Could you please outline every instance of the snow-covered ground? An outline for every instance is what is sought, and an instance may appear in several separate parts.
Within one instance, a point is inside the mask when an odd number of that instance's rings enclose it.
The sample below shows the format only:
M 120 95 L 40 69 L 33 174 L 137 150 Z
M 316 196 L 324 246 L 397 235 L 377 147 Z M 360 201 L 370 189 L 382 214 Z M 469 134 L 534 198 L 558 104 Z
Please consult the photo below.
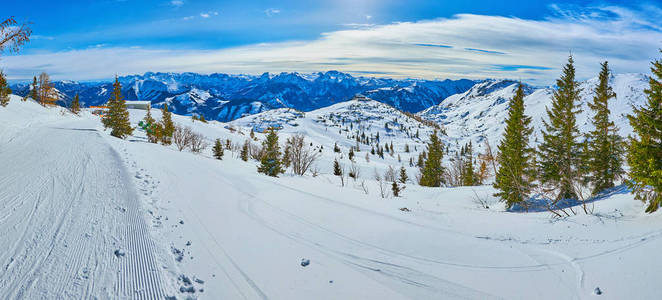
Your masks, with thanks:
M 224 299 L 571 299 L 657 299 L 657 283 L 662 267 L 662 260 L 656 258 L 662 243 L 662 220 L 659 213 L 645 214 L 643 205 L 622 188 L 596 202 L 594 215 L 581 214 L 562 219 L 552 218 L 549 213 L 509 213 L 491 194 L 495 191 L 489 186 L 453 188 L 425 188 L 408 182 L 401 198 L 380 197 L 378 184 L 373 178 L 374 171 L 404 165 L 413 179 L 415 170 L 406 163 L 410 156 L 402 151 L 405 144 L 421 149 L 430 128 L 369 101 L 360 107 L 350 103 L 317 110 L 289 120 L 281 132 L 281 143 L 288 134 L 303 133 L 314 147 L 324 146 L 318 164 L 319 176 L 283 174 L 277 179 L 256 173 L 257 162 L 239 160 L 238 153 L 226 152 L 222 162 L 211 158 L 210 148 L 199 154 L 145 142 L 144 133 L 138 130 L 124 141 L 109 136 L 96 117 L 84 112 L 79 117 L 14 97 L 8 107 L 0 108 L 0 216 L 0 243 L 6 247 L 0 254 L 0 283 L 7 298 L 161 298 L 165 295 L 179 298 Z M 380 132 L 382 143 L 393 141 L 397 155 L 363 159 L 370 146 L 362 145 L 354 160 L 363 174 L 342 187 L 339 178 L 329 174 L 335 157 L 348 167 L 347 148 L 353 145 L 350 132 L 341 129 L 360 124 Z M 174 116 L 174 120 L 211 139 L 222 138 L 242 144 L 254 122 L 244 118 L 229 124 L 192 122 L 189 117 Z M 332 122 L 331 116 L 360 117 L 361 121 Z M 408 127 L 420 129 L 421 141 L 409 136 Z M 371 111 L 389 115 L 386 119 L 368 120 Z M 144 111 L 131 110 L 133 124 L 144 116 Z M 333 144 L 337 142 L 343 153 L 333 153 Z M 384 125 L 397 117 L 399 126 Z

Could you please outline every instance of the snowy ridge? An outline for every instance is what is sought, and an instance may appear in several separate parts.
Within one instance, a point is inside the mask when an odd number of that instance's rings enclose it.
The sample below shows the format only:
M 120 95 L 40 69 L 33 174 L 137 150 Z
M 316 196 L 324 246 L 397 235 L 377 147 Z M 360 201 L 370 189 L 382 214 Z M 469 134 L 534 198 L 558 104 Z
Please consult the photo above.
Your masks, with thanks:
M 438 105 L 429 108 L 417 114 L 426 119 L 437 122 L 446 128 L 450 144 L 458 143 L 460 146 L 472 140 L 480 149 L 484 137 L 488 138 L 493 147 L 498 143 L 505 128 L 509 101 L 514 96 L 518 82 L 506 80 L 488 80 L 477 84 L 467 91 L 463 93 L 450 96 Z M 611 77 L 609 82 L 617 96 L 610 101 L 611 118 L 620 129 L 621 135 L 626 136 L 632 132 L 626 117 L 632 110 L 632 105 L 643 105 L 645 101 L 645 95 L 643 91 L 648 85 L 648 78 L 642 74 L 618 74 Z M 542 120 L 547 118 L 545 107 L 551 104 L 552 88 L 535 88 L 524 84 L 526 114 L 532 117 L 532 124 L 535 129 L 532 138 L 532 142 L 536 142 L 536 137 L 542 128 Z M 598 81 L 597 77 L 580 83 L 581 93 L 581 106 L 582 112 L 577 117 L 577 123 L 581 132 L 587 132 L 591 130 L 590 119 L 592 113 L 587 104 L 592 101 L 593 91 Z

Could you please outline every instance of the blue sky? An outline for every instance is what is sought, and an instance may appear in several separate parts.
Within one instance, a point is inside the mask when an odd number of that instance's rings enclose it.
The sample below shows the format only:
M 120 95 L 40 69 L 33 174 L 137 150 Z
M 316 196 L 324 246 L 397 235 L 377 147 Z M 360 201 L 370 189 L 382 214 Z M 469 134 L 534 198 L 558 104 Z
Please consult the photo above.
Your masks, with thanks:
M 656 50 L 662 47 L 662 27 L 658 24 L 662 6 L 658 1 L 471 1 L 420 0 L 400 1 L 385 0 L 282 1 L 102 0 L 98 1 L 13 1 L 3 4 L 3 12 L 33 23 L 33 39 L 19 55 L 5 55 L 0 61 L 0 66 L 13 79 L 31 78 L 34 72 L 47 71 L 58 79 L 92 80 L 109 78 L 116 73 L 121 75 L 154 71 L 190 71 L 204 73 L 220 72 L 258 74 L 264 72 L 296 71 L 307 72 L 335 69 L 361 75 L 425 78 L 474 78 L 497 77 L 520 79 L 542 84 L 552 83 L 569 52 L 575 54 L 578 65 L 587 67 L 579 75 L 587 77 L 597 70 L 599 60 L 609 59 L 616 72 L 647 72 L 647 62 L 656 57 Z

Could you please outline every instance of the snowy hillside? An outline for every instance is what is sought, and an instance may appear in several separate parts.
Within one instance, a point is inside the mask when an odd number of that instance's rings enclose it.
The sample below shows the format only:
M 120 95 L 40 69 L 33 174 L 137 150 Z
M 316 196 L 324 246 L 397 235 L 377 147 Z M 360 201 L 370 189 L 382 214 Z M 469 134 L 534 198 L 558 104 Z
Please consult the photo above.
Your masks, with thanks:
M 464 93 L 452 95 L 436 106 L 431 107 L 417 114 L 426 119 L 437 122 L 446 128 L 450 142 L 456 141 L 461 145 L 471 140 L 475 143 L 482 144 L 482 136 L 487 137 L 493 146 L 497 144 L 505 128 L 509 100 L 513 97 L 517 88 L 517 82 L 508 80 L 488 80 L 477 84 Z M 619 128 L 622 135 L 626 136 L 632 132 L 626 117 L 632 110 L 632 105 L 642 105 L 646 102 L 643 91 L 648 85 L 648 78 L 642 74 L 616 74 L 609 80 L 617 97 L 610 102 L 611 117 Z M 542 120 L 547 118 L 545 107 L 551 104 L 552 88 L 542 88 L 538 89 L 525 85 L 525 96 L 526 113 L 533 118 L 532 124 L 535 128 L 535 133 L 539 134 L 542 127 Z M 577 118 L 577 123 L 581 132 L 589 132 L 591 128 L 589 116 L 593 114 L 587 104 L 591 102 L 594 94 L 593 90 L 598 81 L 597 77 L 581 83 L 581 107 L 583 111 Z M 532 140 L 536 138 L 534 133 Z
M 224 121 L 234 120 L 243 116 L 277 108 L 290 108 L 308 111 L 349 100 L 356 94 L 362 93 L 376 100 L 393 106 L 404 111 L 417 112 L 436 104 L 448 96 L 466 91 L 476 82 L 471 80 L 399 80 L 384 78 L 355 77 L 349 74 L 336 71 L 330 71 L 310 74 L 288 73 L 273 74 L 265 73 L 260 76 L 217 74 L 204 75 L 193 73 L 149 73 L 120 77 L 123 88 L 122 94 L 127 100 L 149 100 L 157 106 L 167 103 L 180 115 L 204 115 L 206 119 Z M 63 92 L 62 103 L 68 103 L 78 93 L 84 106 L 103 104 L 108 100 L 112 86 L 110 82 L 82 83 L 71 81 L 59 81 L 54 83 L 56 89 Z M 25 83 L 11 86 L 17 94 L 24 95 L 28 93 L 29 85 Z
M 237 150 L 226 150 L 222 161 L 213 159 L 209 147 L 198 154 L 148 142 L 140 128 L 125 140 L 113 138 L 101 127 L 99 118 L 85 111 L 76 117 L 60 108 L 46 108 L 13 96 L 8 107 L 0 107 L 0 224 L 0 241 L 6 248 L 0 252 L 0 283 L 6 298 L 118 298 L 285 299 L 582 299 L 597 297 L 608 299 L 654 299 L 658 296 L 657 280 L 662 260 L 651 259 L 662 245 L 662 213 L 644 214 L 644 205 L 621 187 L 594 202 L 595 214 L 553 219 L 548 212 L 510 213 L 493 196 L 492 187 L 426 188 L 414 184 L 415 169 L 404 163 L 409 155 L 403 145 L 420 150 L 432 128 L 377 101 L 355 100 L 304 113 L 285 109 L 270 111 L 229 123 L 192 121 L 190 117 L 173 115 L 174 122 L 203 135 L 209 141 L 228 138 L 237 146 L 250 138 L 250 129 L 281 124 L 280 139 L 301 132 L 320 156 L 315 165 L 318 175 L 295 176 L 290 170 L 276 179 L 256 173 L 256 160 L 242 161 Z M 410 177 L 401 197 L 383 196 L 373 173 L 404 165 Z M 337 159 L 347 168 L 354 164 L 361 171 L 357 180 L 347 179 L 344 185 L 331 172 L 332 160 Z M 371 147 L 394 144 L 394 155 L 367 155 Z M 353 164 L 348 158 L 348 148 L 355 146 L 357 133 L 360 141 Z M 130 110 L 134 127 L 144 117 L 145 111 Z M 257 131 L 255 145 L 265 137 Z M 154 110 L 153 117 L 160 119 L 160 111 Z M 336 142 L 342 152 L 332 150 Z M 467 105 L 456 98 L 457 105 Z

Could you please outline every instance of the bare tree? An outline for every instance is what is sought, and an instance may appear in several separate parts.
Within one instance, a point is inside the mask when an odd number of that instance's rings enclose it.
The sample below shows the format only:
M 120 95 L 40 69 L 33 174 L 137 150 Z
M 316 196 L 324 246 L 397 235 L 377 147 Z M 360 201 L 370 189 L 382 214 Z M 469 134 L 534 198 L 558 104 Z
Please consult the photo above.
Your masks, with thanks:
M 192 138 L 194 134 L 190 127 L 183 127 L 176 124 L 173 134 L 172 139 L 173 143 L 177 146 L 178 150 L 181 151 L 191 146 Z
M 380 190 L 380 194 L 381 198 L 385 198 L 389 196 L 389 190 L 387 184 L 377 170 L 376 168 L 375 171 L 374 177 L 377 183 Z
M 354 180 L 355 182 L 360 176 L 360 168 L 354 163 L 353 162 L 349 168 L 348 175 L 348 176 Z
M 290 148 L 289 156 L 292 166 L 292 168 L 295 174 L 302 176 L 307 172 L 310 167 L 319 157 L 319 153 L 306 144 L 304 138 L 303 134 L 297 134 L 287 139 L 287 144 Z
M 12 16 L 5 20 L 0 23 L 0 55 L 6 49 L 13 53 L 17 53 L 22 45 L 23 45 L 30 41 L 30 37 L 32 30 L 28 26 L 28 24 L 24 23 L 19 26 L 14 17 Z
M 202 134 L 197 133 L 193 133 L 191 136 L 190 141 L 190 147 L 192 152 L 197 153 L 198 153 L 205 149 L 208 145 L 208 144 L 205 138 Z
M 50 78 L 48 74 L 43 71 L 39 76 L 39 86 L 37 91 L 38 99 L 41 104 L 45 106 L 46 104 L 51 105 L 55 105 L 59 97 L 55 89 L 51 83 Z

